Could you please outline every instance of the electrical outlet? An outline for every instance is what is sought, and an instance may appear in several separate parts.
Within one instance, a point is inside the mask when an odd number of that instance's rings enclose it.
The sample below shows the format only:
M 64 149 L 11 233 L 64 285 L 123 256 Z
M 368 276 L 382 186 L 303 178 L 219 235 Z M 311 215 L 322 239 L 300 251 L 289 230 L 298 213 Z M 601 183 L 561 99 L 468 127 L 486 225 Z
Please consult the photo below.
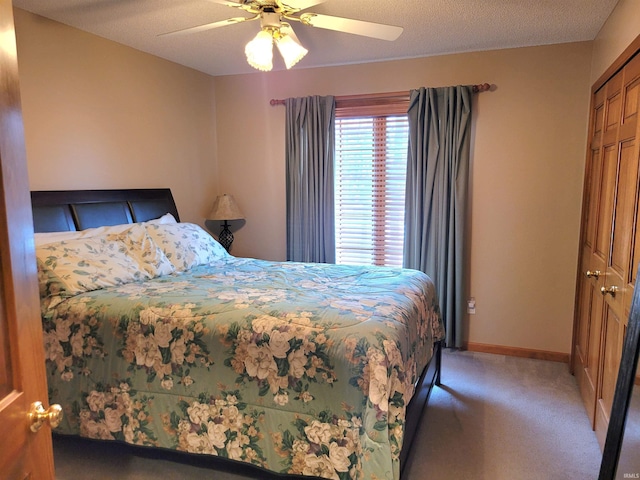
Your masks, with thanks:
M 471 315 L 475 314 L 476 312 L 476 301 L 474 297 L 472 297 L 468 299 L 467 306 L 467 313 Z

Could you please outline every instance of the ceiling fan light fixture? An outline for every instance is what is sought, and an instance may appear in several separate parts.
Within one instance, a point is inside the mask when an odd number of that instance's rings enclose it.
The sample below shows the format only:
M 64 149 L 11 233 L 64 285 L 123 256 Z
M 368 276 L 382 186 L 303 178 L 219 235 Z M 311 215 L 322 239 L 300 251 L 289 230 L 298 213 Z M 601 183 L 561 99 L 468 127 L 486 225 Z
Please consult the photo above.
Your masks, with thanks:
M 259 32 L 245 47 L 245 55 L 250 66 L 262 71 L 270 71 L 273 67 L 273 37 L 271 33 L 265 29 Z
M 309 12 L 301 13 L 301 11 L 324 2 L 326 0 L 208 0 L 241 10 L 252 15 L 231 18 L 168 32 L 160 35 L 174 35 L 199 32 L 244 22 L 260 20 L 260 32 L 245 46 L 245 55 L 250 66 L 262 71 L 269 71 L 273 69 L 273 44 L 275 43 L 283 58 L 287 69 L 292 68 L 309 52 L 299 41 L 289 23 L 282 20 L 297 21 L 306 26 L 392 41 L 404 32 L 402 27 Z
M 275 42 L 281 55 L 283 58 L 287 69 L 291 68 L 301 60 L 309 51 L 301 45 L 292 28 L 287 24 L 283 24 L 279 32 L 279 35 L 275 36 Z

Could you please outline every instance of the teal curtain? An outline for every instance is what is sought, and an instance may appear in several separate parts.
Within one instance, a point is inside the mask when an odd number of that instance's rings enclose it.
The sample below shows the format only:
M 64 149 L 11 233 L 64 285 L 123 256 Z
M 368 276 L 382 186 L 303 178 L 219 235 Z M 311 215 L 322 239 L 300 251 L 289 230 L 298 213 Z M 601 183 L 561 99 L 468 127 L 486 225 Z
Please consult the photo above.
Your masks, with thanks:
M 450 347 L 461 347 L 463 342 L 463 322 L 465 307 L 464 289 L 465 273 L 465 251 L 468 179 L 469 169 L 472 89 L 471 85 L 439 88 L 422 88 L 410 91 L 409 120 L 409 139 L 405 217 L 404 267 L 422 270 L 433 279 L 438 292 L 441 311 L 446 327 L 446 344 Z
M 325 263 L 335 263 L 334 187 L 335 101 L 334 96 L 311 96 L 302 98 L 290 98 L 285 100 L 286 116 L 286 197 L 287 219 L 287 260 L 291 261 Z

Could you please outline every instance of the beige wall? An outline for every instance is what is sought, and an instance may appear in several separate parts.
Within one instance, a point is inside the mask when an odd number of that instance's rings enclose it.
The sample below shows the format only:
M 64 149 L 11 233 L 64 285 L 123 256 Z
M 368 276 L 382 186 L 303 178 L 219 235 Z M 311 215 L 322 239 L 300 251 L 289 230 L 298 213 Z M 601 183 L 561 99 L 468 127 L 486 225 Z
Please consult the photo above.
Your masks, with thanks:
M 640 1 L 636 0 L 619 0 L 618 4 L 598 34 L 594 42 L 591 77 L 591 83 L 593 84 L 640 33 Z
M 235 254 L 273 259 L 285 259 L 284 107 L 270 107 L 269 99 L 318 94 L 349 94 L 407 90 L 422 86 L 492 83 L 496 89 L 476 96 L 472 164 L 472 206 L 470 238 L 470 294 L 477 299 L 477 314 L 469 318 L 469 340 L 473 342 L 569 353 L 571 344 L 573 309 L 589 93 L 591 42 L 505 50 L 369 64 L 216 78 L 219 173 L 224 189 L 235 196 L 246 214 L 246 225 L 236 233 Z
M 16 9 L 16 22 L 30 181 L 32 189 L 148 187 L 171 186 L 184 220 L 201 223 L 217 193 L 233 193 L 247 217 L 245 225 L 235 233 L 234 254 L 280 260 L 285 254 L 284 107 L 270 107 L 269 99 L 316 94 L 347 94 L 407 90 L 416 87 L 490 82 L 496 89 L 476 96 L 472 159 L 469 279 L 469 293 L 477 299 L 477 315 L 470 317 L 468 339 L 473 342 L 568 353 L 570 349 L 582 183 L 590 84 L 635 36 L 639 8 L 634 0 L 623 0 L 595 42 L 504 50 L 348 66 L 214 78 Z
M 78 189 L 171 187 L 183 220 L 202 224 L 216 193 L 215 148 L 214 85 L 210 76 L 20 10 L 15 8 L 15 19 L 30 189 Z

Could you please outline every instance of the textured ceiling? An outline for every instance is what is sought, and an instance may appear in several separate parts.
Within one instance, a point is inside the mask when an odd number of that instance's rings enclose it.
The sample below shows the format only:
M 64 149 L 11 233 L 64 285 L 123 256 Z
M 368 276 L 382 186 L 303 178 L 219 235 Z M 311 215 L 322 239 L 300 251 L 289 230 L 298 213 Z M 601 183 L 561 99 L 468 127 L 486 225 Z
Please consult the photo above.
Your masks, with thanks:
M 391 42 L 305 26 L 294 22 L 292 26 L 309 53 L 294 69 L 429 56 L 453 53 L 593 40 L 619 0 L 327 0 L 305 11 L 402 26 L 405 32 L 395 41 Z M 259 22 L 247 22 L 187 35 L 158 37 L 161 33 L 249 14 L 206 0 L 13 0 L 14 6 L 134 48 L 213 75 L 224 75 L 257 72 L 244 61 L 244 46 L 259 30 Z M 274 70 L 285 69 L 278 54 L 274 52 Z

